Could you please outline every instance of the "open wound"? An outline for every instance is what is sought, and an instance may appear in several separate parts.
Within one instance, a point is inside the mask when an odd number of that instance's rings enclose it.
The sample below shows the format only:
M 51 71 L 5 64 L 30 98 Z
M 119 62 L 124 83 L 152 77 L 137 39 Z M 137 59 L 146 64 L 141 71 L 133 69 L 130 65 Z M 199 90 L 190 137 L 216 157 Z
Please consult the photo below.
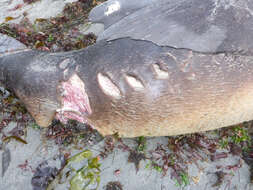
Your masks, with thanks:
M 82 123 L 86 123 L 87 121 L 87 115 L 90 115 L 92 112 L 90 105 L 88 96 L 85 91 L 85 86 L 83 82 L 78 76 L 79 75 L 75 74 L 70 77 L 68 81 L 65 82 L 61 82 L 59 89 L 61 93 L 60 95 L 61 97 L 61 108 L 56 110 L 56 119 L 58 119 L 62 122 L 66 124 L 69 119 L 76 120 Z

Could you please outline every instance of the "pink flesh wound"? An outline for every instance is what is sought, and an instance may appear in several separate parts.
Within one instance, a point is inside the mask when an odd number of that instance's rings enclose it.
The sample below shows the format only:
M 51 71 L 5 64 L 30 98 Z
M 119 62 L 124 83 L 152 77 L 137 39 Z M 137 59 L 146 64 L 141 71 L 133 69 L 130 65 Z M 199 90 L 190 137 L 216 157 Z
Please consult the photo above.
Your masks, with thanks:
M 90 106 L 88 97 L 85 91 L 85 86 L 82 80 L 75 74 L 67 81 L 66 82 L 62 82 L 60 88 L 62 92 L 61 97 L 61 109 L 58 109 L 56 115 L 56 119 L 60 119 L 59 120 L 64 123 L 67 123 L 68 119 L 76 120 L 82 123 L 87 123 L 87 121 L 86 116 L 92 113 Z

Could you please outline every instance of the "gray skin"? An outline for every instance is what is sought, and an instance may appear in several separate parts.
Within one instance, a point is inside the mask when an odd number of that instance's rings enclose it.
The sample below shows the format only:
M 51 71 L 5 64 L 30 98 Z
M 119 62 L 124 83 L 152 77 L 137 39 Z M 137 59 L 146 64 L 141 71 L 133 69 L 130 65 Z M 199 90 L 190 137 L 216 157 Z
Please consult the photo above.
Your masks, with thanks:
M 22 100 L 38 124 L 46 127 L 64 106 L 64 94 L 61 90 L 64 82 L 68 83 L 75 75 L 85 84 L 74 90 L 74 95 L 81 91 L 85 91 L 91 111 L 76 113 L 85 118 L 85 122 L 97 129 L 103 135 L 108 135 L 116 133 L 123 137 L 175 135 L 209 130 L 236 124 L 253 119 L 253 30 L 253 18 L 251 14 L 251 3 L 245 0 L 237 1 L 215 1 L 209 0 L 175 1 L 163 0 L 154 4 L 138 5 L 136 9 L 131 9 L 131 14 L 125 13 L 127 9 L 119 10 L 118 16 L 111 15 L 113 23 L 106 17 L 106 30 L 99 37 L 99 41 L 94 45 L 82 50 L 63 53 L 50 53 L 28 50 L 21 52 L 14 52 L 0 56 L 0 81 L 9 89 L 15 92 L 18 97 Z M 95 22 L 96 13 L 100 14 L 104 11 L 98 11 L 103 5 L 93 10 L 91 14 Z M 105 35 L 109 28 L 120 27 L 118 31 L 110 30 L 111 38 Z M 146 18 L 149 17 L 150 28 L 142 29 L 147 26 Z M 155 16 L 159 16 L 153 24 L 150 22 Z M 132 30 L 127 30 L 128 26 L 132 26 Z M 103 21 L 101 14 L 98 20 Z M 161 33 L 160 29 L 164 29 L 165 33 Z M 130 1 L 129 5 L 133 6 Z
M 129 37 L 133 39 L 138 39 L 151 41 L 161 46 L 169 46 L 177 48 L 185 48 L 200 52 L 212 53 L 223 52 L 240 52 L 246 54 L 252 54 L 253 46 L 252 40 L 253 36 L 253 1 L 247 0 L 163 0 L 144 2 L 140 1 L 130 0 L 126 3 L 125 0 L 109 0 L 106 4 L 96 7 L 92 10 L 89 18 L 93 22 L 104 23 L 105 31 L 98 36 L 98 40 L 113 40 L 121 38 Z M 120 4 L 120 9 L 108 15 L 106 13 L 111 5 L 116 3 Z

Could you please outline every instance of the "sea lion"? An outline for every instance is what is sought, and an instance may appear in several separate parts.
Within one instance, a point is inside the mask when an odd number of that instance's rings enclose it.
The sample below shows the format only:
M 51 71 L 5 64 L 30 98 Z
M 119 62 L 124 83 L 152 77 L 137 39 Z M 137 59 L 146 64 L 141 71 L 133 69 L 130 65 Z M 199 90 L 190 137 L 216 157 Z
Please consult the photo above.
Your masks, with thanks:
M 130 35 L 117 39 L 100 38 L 96 44 L 81 50 L 61 53 L 49 53 L 32 50 L 11 53 L 0 56 L 0 82 L 15 93 L 24 103 L 31 114 L 40 126 L 48 126 L 54 117 L 66 123 L 69 118 L 89 124 L 96 129 L 103 135 L 110 135 L 116 133 L 122 137 L 151 136 L 162 136 L 183 134 L 204 131 L 232 125 L 253 119 L 253 58 L 252 54 L 253 34 L 253 27 L 245 27 L 253 22 L 253 17 L 250 13 L 252 2 L 242 1 L 248 8 L 243 9 L 234 6 L 228 7 L 215 3 L 219 1 L 206 0 L 201 3 L 202 9 L 196 4 L 199 0 L 173 2 L 174 9 L 168 6 L 168 11 L 163 10 L 161 15 L 169 14 L 182 16 L 182 12 L 192 18 L 184 17 L 181 24 L 174 25 L 175 29 L 164 38 L 164 44 L 160 44 L 157 30 L 150 30 L 151 38 L 138 39 Z M 190 26 L 181 27 L 184 19 L 186 23 L 203 19 L 201 15 L 215 14 L 221 20 L 214 20 L 206 24 L 202 22 L 186 29 Z M 157 13 L 156 9 L 152 12 L 154 4 L 150 3 L 139 10 L 149 9 L 149 14 Z M 175 46 L 172 42 L 175 31 L 181 31 L 176 38 L 182 38 Z M 167 7 L 164 5 L 171 5 L 171 0 L 161 0 L 156 6 Z M 198 13 L 199 17 L 195 16 L 195 9 L 200 9 Z M 243 27 L 239 30 L 242 36 L 237 35 L 238 27 Z M 220 16 L 223 11 L 230 16 Z M 215 9 L 215 13 L 205 11 Z M 188 37 L 184 30 L 191 33 Z M 234 9 L 242 10 L 236 13 Z M 234 14 L 233 20 L 229 17 Z M 118 17 L 114 22 L 118 23 Z M 232 0 L 227 2 L 232 4 Z M 105 12 L 109 10 L 107 6 Z M 109 28 L 113 26 L 112 22 Z

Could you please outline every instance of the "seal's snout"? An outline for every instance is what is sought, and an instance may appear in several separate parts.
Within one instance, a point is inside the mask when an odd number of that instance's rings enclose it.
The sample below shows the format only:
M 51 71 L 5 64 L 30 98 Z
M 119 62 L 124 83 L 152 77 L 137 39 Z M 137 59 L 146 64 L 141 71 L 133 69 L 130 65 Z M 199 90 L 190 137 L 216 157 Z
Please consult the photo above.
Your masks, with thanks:
M 60 120 L 61 122 L 65 123 L 70 119 L 76 120 L 82 123 L 86 123 L 87 121 L 86 117 L 92 113 L 92 111 L 90 105 L 88 96 L 85 90 L 85 86 L 83 82 L 76 73 L 75 75 L 71 76 L 69 80 L 65 82 L 62 82 L 59 87 L 60 95 L 61 108 L 56 110 L 56 118 Z

